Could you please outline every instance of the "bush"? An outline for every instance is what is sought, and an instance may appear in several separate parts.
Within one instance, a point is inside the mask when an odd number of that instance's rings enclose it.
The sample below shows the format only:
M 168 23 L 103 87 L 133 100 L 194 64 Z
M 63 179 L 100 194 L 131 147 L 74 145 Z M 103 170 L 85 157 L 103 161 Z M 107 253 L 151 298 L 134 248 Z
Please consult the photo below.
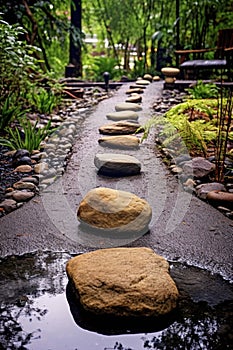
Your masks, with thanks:
M 17 25 L 10 25 L 6 22 L 0 19 L 0 44 L 1 48 L 0 53 L 0 59 L 1 63 L 0 68 L 0 74 L 1 78 L 0 83 L 0 131 L 4 129 L 9 123 L 22 110 L 22 106 L 26 93 L 30 88 L 29 81 L 33 79 L 34 73 L 38 71 L 36 63 L 37 63 L 36 59 L 32 56 L 33 52 L 38 49 L 28 45 L 19 39 L 24 33 L 24 29 Z

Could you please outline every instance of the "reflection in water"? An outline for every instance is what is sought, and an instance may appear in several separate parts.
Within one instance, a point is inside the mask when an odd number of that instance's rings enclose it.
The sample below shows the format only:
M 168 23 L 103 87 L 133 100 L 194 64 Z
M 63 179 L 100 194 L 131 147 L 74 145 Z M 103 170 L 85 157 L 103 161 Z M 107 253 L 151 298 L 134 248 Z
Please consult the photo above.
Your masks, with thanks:
M 101 323 L 95 318 L 80 318 L 83 312 L 77 305 L 75 297 L 69 289 L 68 281 L 65 271 L 65 265 L 72 255 L 65 253 L 37 253 L 17 257 L 12 256 L 1 260 L 0 279 L 0 298 L 1 302 L 0 311 L 0 349 L 9 350 L 13 349 L 50 350 L 110 350 L 173 349 L 214 349 L 218 350 L 231 348 L 232 337 L 233 295 L 232 286 L 218 276 L 213 276 L 204 271 L 176 264 L 172 265 L 171 273 L 176 282 L 181 294 L 179 306 L 170 322 L 158 325 L 152 320 L 147 326 L 143 321 L 136 326 L 131 321 L 123 326 L 108 322 Z

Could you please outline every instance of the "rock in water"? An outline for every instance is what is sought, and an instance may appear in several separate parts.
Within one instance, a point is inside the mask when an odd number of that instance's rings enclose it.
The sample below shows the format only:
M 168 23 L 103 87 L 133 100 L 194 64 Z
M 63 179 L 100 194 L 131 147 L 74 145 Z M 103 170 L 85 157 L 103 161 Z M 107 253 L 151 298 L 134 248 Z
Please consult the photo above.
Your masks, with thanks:
M 112 234 L 113 237 L 122 237 L 143 235 L 149 230 L 148 226 L 151 220 L 152 214 L 152 210 L 147 201 L 129 192 L 116 190 L 108 188 L 101 187 L 90 190 L 81 202 L 78 209 L 77 214 L 78 219 L 86 228 L 98 232 L 98 231 L 108 234 L 106 235 Z
M 138 148 L 139 146 L 140 140 L 136 136 L 130 135 L 125 135 L 121 136 L 117 135 L 119 136 L 109 136 L 103 137 L 100 139 L 98 141 L 101 146 L 112 148 L 125 149 L 131 149 Z
M 175 283 L 169 274 L 169 264 L 164 258 L 154 253 L 152 249 L 141 247 L 139 248 L 116 248 L 102 249 L 83 254 L 75 257 L 69 260 L 66 266 L 66 270 L 69 277 L 73 283 L 81 304 L 85 310 L 97 315 L 105 315 L 121 317 L 154 317 L 166 315 L 176 307 L 179 294 Z
M 96 154 L 95 158 L 94 159 L 94 163 L 98 170 L 98 174 L 113 177 L 128 176 L 137 175 L 140 173 L 141 169 L 141 165 L 140 161 L 136 158 L 132 156 L 121 154 L 107 153 L 105 154 Z

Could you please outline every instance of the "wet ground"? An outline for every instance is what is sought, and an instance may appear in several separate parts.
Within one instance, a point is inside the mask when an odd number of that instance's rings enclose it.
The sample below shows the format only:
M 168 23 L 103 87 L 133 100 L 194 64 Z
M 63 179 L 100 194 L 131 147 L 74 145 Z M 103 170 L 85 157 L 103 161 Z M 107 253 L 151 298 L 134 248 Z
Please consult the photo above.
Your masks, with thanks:
M 5 334 L 2 339 L 3 349 L 76 349 L 80 350 L 103 349 L 139 350 L 144 349 L 228 349 L 232 340 L 232 284 L 232 270 L 233 230 L 232 221 L 216 210 L 183 190 L 179 183 L 167 170 L 155 148 L 153 133 L 138 151 L 123 152 L 137 157 L 142 162 L 142 175 L 115 179 L 98 176 L 93 161 L 95 154 L 109 152 L 98 145 L 99 132 L 98 127 L 107 123 L 106 113 L 114 111 L 114 104 L 125 101 L 126 84 L 112 99 L 101 102 L 80 124 L 80 136 L 77 141 L 66 173 L 62 178 L 21 208 L 1 218 L 1 226 L 0 257 L 6 257 L 1 264 L 1 286 L 2 312 L 0 320 L 5 329 Z M 81 253 L 95 249 L 122 245 L 151 247 L 154 251 L 168 259 L 172 264 L 172 274 L 182 292 L 183 297 L 173 323 L 160 334 L 152 329 L 132 335 L 127 334 L 133 329 L 121 330 L 122 335 L 102 335 L 114 330 L 94 329 L 92 325 L 87 325 L 92 331 L 85 329 L 86 322 L 81 320 L 81 326 L 76 324 L 70 310 L 72 293 L 67 293 L 67 279 L 64 271 L 66 262 L 70 255 Z M 76 210 L 83 196 L 93 187 L 103 186 L 130 191 L 147 200 L 154 210 L 149 233 L 143 236 L 118 238 L 100 236 L 82 231 L 76 219 Z M 138 120 L 142 123 L 150 117 L 154 101 L 161 95 L 162 83 L 152 83 L 143 95 L 143 109 Z M 52 251 L 47 256 L 39 251 Z
M 233 288 L 219 276 L 214 276 L 203 270 L 174 262 L 170 262 L 171 272 L 180 292 L 179 306 L 168 319 L 147 321 L 141 320 L 136 322 L 131 320 L 116 322 L 90 318 L 77 304 L 65 272 L 65 264 L 72 256 L 67 253 L 57 253 L 43 252 L 16 257 L 12 256 L 1 261 L 0 287 L 1 310 L 0 329 L 0 349 L 63 350 L 104 350 L 117 349 L 122 350 L 161 349 L 213 349 L 231 349 L 233 338 L 232 310 L 233 300 Z

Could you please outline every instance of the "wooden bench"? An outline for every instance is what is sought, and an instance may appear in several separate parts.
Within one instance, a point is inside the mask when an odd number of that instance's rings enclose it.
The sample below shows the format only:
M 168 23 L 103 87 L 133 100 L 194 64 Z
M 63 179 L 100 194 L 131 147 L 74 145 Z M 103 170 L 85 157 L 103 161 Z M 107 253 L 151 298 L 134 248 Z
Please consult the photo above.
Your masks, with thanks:
M 218 35 L 217 46 L 216 48 L 199 49 L 191 50 L 176 50 L 175 53 L 180 56 L 180 67 L 182 78 L 187 79 L 198 79 L 200 70 L 215 70 L 220 69 L 222 78 L 223 72 L 227 72 L 229 80 L 232 80 L 232 66 L 233 58 L 232 60 L 233 52 L 233 29 L 224 29 L 219 31 Z M 205 55 L 205 52 L 215 51 L 215 55 L 214 59 L 199 59 Z M 194 59 L 189 60 L 190 55 L 192 55 Z

